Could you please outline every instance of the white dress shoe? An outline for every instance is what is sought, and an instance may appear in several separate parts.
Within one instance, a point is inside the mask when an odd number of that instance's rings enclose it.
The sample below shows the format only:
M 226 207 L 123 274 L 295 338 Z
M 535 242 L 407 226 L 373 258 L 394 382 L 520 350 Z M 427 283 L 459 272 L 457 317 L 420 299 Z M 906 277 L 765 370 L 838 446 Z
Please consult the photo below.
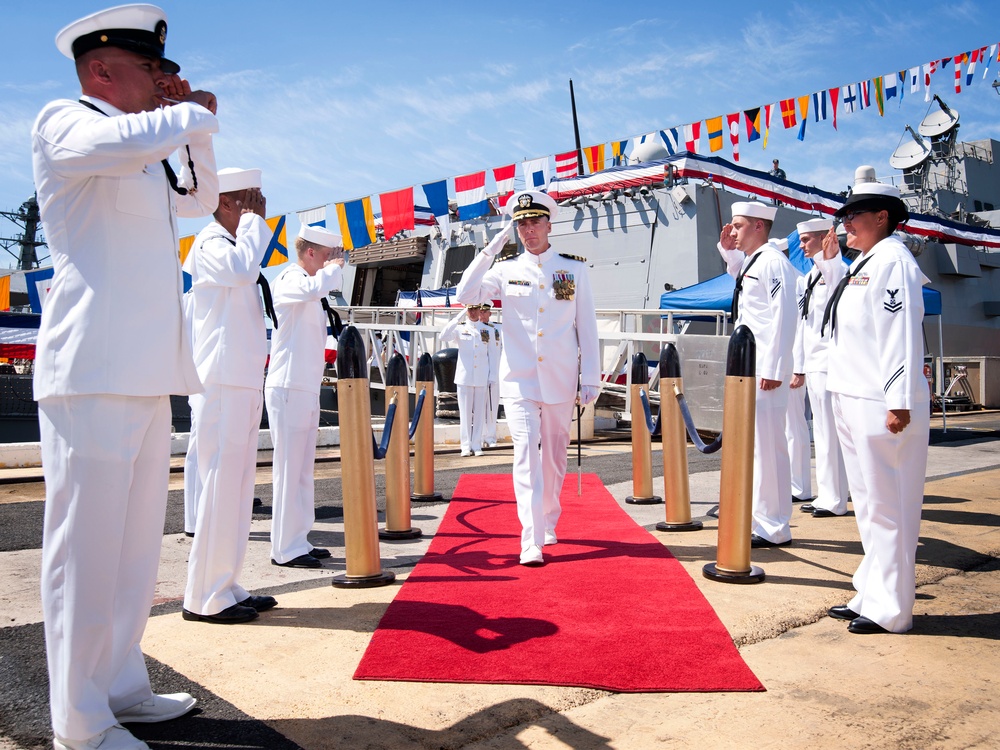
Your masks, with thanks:
M 544 534 L 544 545 L 552 545 L 558 543 L 557 537 L 554 531 L 550 531 L 546 530 Z
M 460 455 L 463 457 L 470 457 L 472 454 L 472 452 L 468 450 L 462 450 Z
M 149 746 L 144 742 L 136 738 L 125 728 L 116 724 L 103 732 L 86 740 L 69 740 L 56 737 L 53 744 L 55 750 L 89 750 L 95 748 L 102 750 L 149 750 Z
M 115 714 L 116 719 L 121 723 L 152 723 L 170 720 L 181 716 L 192 710 L 198 701 L 188 693 L 177 693 L 160 695 L 154 694 L 152 698 Z
M 482 450 L 478 450 L 474 452 L 475 457 L 476 456 L 479 457 L 484 455 L 484 451 Z
M 544 560 L 542 551 L 540 547 L 532 545 L 522 551 L 520 557 L 520 565 L 535 566 L 544 564 Z

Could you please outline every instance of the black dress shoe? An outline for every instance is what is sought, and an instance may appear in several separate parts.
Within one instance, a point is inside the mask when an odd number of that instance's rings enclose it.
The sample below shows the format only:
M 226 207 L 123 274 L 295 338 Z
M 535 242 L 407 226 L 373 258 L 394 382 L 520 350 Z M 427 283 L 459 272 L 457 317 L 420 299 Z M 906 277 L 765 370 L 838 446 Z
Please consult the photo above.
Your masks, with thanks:
M 258 615 L 257 611 L 251 607 L 235 604 L 213 615 L 203 615 L 192 612 L 186 609 L 182 609 L 182 616 L 184 620 L 195 621 L 201 621 L 220 624 L 235 624 L 247 622 L 256 619 Z
M 808 497 L 802 498 L 792 495 L 792 502 L 795 503 L 807 502 L 813 500 L 815 497 Z
M 788 541 L 778 543 L 772 542 L 756 534 L 751 534 L 751 548 L 758 548 L 782 547 L 791 545 L 792 541 L 790 538 Z
M 194 532 L 189 532 L 185 531 L 184 533 L 186 537 L 192 538 L 196 535 L 195 534 Z
M 265 595 L 261 596 L 252 595 L 237 604 L 241 606 L 251 608 L 258 612 L 268 611 L 277 605 L 277 600 L 273 597 Z
M 321 564 L 318 559 L 308 554 L 304 554 L 286 562 L 280 563 L 272 559 L 271 564 L 277 566 L 299 568 L 320 568 Z
M 815 508 L 812 512 L 813 517 L 820 518 L 839 517 L 838 514 L 832 512 L 826 509 L 819 508 Z
M 815 510 L 815 506 L 811 503 L 807 503 L 800 506 L 800 511 L 807 513 L 811 513 Z
M 847 605 L 839 605 L 829 608 L 828 614 L 831 618 L 849 621 L 852 621 L 859 617 L 858 613 L 852 610 Z
M 263 506 L 263 502 L 261 498 L 255 497 L 254 496 L 252 505 L 254 508 L 261 507 Z
M 889 631 L 868 618 L 860 616 L 851 621 L 848 627 L 848 632 L 856 634 L 880 634 L 889 633 Z
M 325 559 L 331 557 L 331 552 L 325 548 L 313 547 L 308 554 L 313 557 L 317 559 Z

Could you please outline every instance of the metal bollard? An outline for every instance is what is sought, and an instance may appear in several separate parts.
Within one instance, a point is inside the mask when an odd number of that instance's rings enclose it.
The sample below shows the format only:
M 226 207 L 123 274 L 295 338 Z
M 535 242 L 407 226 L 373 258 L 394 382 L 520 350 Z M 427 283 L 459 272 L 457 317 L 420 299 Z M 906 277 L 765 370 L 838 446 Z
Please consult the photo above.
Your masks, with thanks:
M 378 533 L 381 539 L 397 540 L 419 538 L 423 531 L 411 526 L 410 499 L 409 406 L 409 395 L 407 366 L 404 358 L 398 351 L 389 360 L 386 370 L 386 394 L 387 412 L 390 402 L 396 404 L 391 435 L 386 458 L 386 513 L 385 528 Z
M 347 326 L 338 340 L 337 383 L 340 418 L 342 485 L 344 508 L 345 553 L 347 573 L 333 578 L 332 585 L 339 588 L 366 588 L 387 585 L 395 579 L 395 573 L 382 571 L 378 539 L 378 526 L 374 474 L 374 454 L 371 422 L 370 393 L 364 343 L 356 327 Z
M 435 391 L 433 362 L 430 354 L 426 352 L 420 356 L 417 364 L 415 388 L 417 393 L 425 392 L 425 400 L 419 417 L 414 440 L 414 487 L 410 498 L 412 502 L 445 502 L 444 496 L 434 491 L 434 418 L 436 409 L 434 395 Z
M 717 556 L 717 562 L 703 567 L 704 577 L 723 582 L 747 584 L 764 581 L 765 573 L 761 568 L 752 565 L 750 559 L 750 544 L 752 505 L 755 408 L 757 383 L 755 374 L 756 354 L 755 338 L 749 328 L 741 325 L 736 329 L 731 338 L 728 351 L 723 414 L 723 434 Z
M 701 521 L 692 521 L 691 511 L 685 427 L 678 402 L 674 396 L 675 388 L 683 392 L 683 386 L 679 357 L 675 345 L 668 342 L 660 354 L 659 364 L 660 384 L 660 414 L 663 466 L 665 509 L 665 521 L 655 524 L 658 531 L 690 531 L 702 529 L 703 525 Z
M 633 356 L 630 391 L 631 395 L 632 447 L 633 495 L 625 498 L 625 503 L 636 504 L 655 504 L 663 502 L 662 498 L 653 494 L 652 479 L 652 460 L 651 437 L 642 402 L 642 394 L 648 387 L 648 367 L 645 355 L 640 352 Z

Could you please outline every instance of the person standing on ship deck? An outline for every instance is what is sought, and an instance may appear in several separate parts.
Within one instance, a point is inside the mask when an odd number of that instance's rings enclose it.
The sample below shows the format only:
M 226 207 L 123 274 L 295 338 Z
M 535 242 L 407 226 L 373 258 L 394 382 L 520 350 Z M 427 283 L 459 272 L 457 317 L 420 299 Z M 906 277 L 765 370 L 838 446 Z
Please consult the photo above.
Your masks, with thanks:
M 197 701 L 186 693 L 154 695 L 140 643 L 153 601 L 167 498 L 171 425 L 170 394 L 189 394 L 201 390 L 183 317 L 176 217 L 208 216 L 219 198 L 211 134 L 218 132 L 215 95 L 191 89 L 175 62 L 165 58 L 166 14 L 153 5 L 127 5 L 99 11 L 64 27 L 55 37 L 58 50 L 74 60 L 83 95 L 79 101 L 56 100 L 43 107 L 32 128 L 33 171 L 42 221 L 55 271 L 42 314 L 35 362 L 34 395 L 38 402 L 46 496 L 40 581 L 48 664 L 51 717 L 57 750 L 100 747 L 104 750 L 149 750 L 120 723 L 164 721 L 188 713 Z M 178 176 L 165 159 L 177 150 L 184 166 Z
M 486 419 L 489 370 L 488 351 L 493 331 L 480 323 L 481 306 L 477 304 L 467 306 L 465 311 L 451 319 L 442 329 L 438 340 L 443 344 L 454 343 L 458 351 L 455 378 L 460 421 L 460 442 L 461 456 L 483 456 L 483 436 Z
M 480 323 L 492 329 L 492 336 L 488 350 L 489 372 L 486 412 L 486 422 L 484 426 L 483 441 L 485 447 L 495 447 L 497 443 L 497 424 L 499 405 L 499 381 L 500 361 L 502 353 L 502 330 L 500 324 L 491 322 L 492 307 L 491 303 L 483 303 L 481 306 Z
M 455 293 L 459 302 L 470 305 L 499 298 L 504 312 L 503 348 L 500 367 L 500 392 L 514 447 L 513 479 L 519 519 L 522 526 L 520 564 L 537 565 L 544 564 L 543 545 L 558 543 L 555 530 L 561 511 L 559 497 L 565 476 L 573 408 L 577 398 L 585 405 L 598 397 L 600 380 L 600 351 L 594 302 L 585 259 L 557 253 L 548 240 L 558 207 L 553 198 L 539 191 L 522 191 L 513 195 L 504 210 L 513 218 L 466 269 Z M 493 265 L 514 224 L 526 252 Z

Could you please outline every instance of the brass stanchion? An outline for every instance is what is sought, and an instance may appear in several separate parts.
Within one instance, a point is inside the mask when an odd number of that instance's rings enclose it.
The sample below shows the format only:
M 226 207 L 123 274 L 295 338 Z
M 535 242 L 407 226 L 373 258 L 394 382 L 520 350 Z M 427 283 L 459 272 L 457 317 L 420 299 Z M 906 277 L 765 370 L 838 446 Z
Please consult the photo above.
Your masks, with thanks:
M 364 343 L 356 327 L 348 326 L 339 337 L 337 362 L 338 378 L 338 404 L 340 420 L 342 478 L 344 509 L 345 551 L 347 573 L 333 578 L 332 585 L 341 588 L 365 588 L 387 585 L 395 579 L 395 573 L 382 571 L 379 551 L 377 514 L 374 475 L 374 454 L 371 424 L 370 392 Z
M 414 487 L 410 498 L 412 502 L 445 502 L 444 496 L 434 491 L 434 431 L 435 399 L 433 362 L 430 354 L 425 352 L 417 362 L 415 389 L 418 394 L 423 391 L 425 395 L 414 438 Z
M 647 390 L 649 377 L 646 356 L 640 352 L 633 356 L 630 391 L 631 397 L 631 418 L 633 485 L 633 495 L 625 498 L 625 503 L 636 504 L 655 504 L 663 502 L 662 498 L 653 494 L 652 479 L 652 456 L 650 431 L 642 401 L 642 394 Z
M 423 532 L 419 529 L 411 527 L 410 498 L 409 408 L 409 395 L 407 366 L 404 358 L 398 351 L 389 360 L 386 370 L 386 385 L 387 419 L 390 404 L 395 403 L 392 429 L 386 457 L 386 513 L 385 528 L 379 531 L 379 538 L 394 540 L 419 538 Z
M 685 428 L 679 404 L 674 395 L 676 389 L 684 392 L 678 353 L 673 343 L 667 343 L 660 355 L 659 363 L 660 385 L 660 414 L 663 466 L 665 509 L 665 521 L 655 524 L 658 531 L 687 531 L 700 530 L 704 525 L 699 521 L 692 521 L 691 512 L 686 439 Z
M 766 576 L 762 569 L 750 563 L 750 545 L 753 483 L 754 430 L 757 381 L 755 376 L 756 352 L 755 339 L 749 328 L 741 325 L 736 329 L 731 338 L 728 351 L 726 380 L 724 392 L 723 433 L 719 511 L 717 562 L 703 567 L 704 577 L 723 582 L 747 584 L 762 582 Z

